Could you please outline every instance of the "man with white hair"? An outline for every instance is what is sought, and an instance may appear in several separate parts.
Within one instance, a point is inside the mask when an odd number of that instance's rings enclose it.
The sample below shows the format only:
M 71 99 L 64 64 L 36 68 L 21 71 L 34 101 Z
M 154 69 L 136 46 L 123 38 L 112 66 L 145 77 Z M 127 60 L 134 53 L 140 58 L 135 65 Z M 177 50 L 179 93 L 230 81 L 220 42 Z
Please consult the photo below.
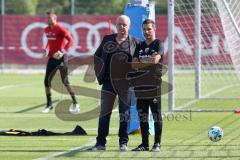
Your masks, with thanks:
M 130 23 L 130 19 L 127 15 L 122 15 L 117 17 L 116 24 L 117 32 L 118 33 L 104 36 L 103 40 L 98 48 L 95 53 L 94 60 L 94 67 L 96 76 L 99 83 L 102 87 L 101 92 L 101 104 L 98 127 L 98 134 L 96 140 L 96 145 L 88 150 L 98 151 L 105 150 L 106 138 L 109 133 L 109 129 L 110 119 L 116 95 L 118 95 L 119 99 L 119 116 L 120 114 L 119 131 L 118 135 L 119 137 L 119 147 L 120 151 L 127 151 L 128 135 L 128 127 L 130 112 L 130 104 L 125 102 L 124 101 L 115 90 L 111 80 L 110 72 L 111 68 L 110 68 L 112 61 L 112 57 L 118 53 L 122 53 L 128 57 L 128 62 L 131 62 L 137 45 L 140 43 L 133 37 L 129 35 Z

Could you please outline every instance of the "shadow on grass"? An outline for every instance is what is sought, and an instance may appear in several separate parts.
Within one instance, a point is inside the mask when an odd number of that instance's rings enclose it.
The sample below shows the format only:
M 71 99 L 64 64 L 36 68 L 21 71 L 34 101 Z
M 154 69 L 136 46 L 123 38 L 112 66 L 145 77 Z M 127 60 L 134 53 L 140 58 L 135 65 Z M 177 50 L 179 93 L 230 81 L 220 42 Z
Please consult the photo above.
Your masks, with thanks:
M 45 103 L 41 104 L 40 104 L 26 109 L 15 112 L 13 113 L 22 113 L 30 111 L 38 108 L 43 107 L 47 104 Z M 55 103 L 59 101 L 60 100 L 54 100 L 53 103 Z

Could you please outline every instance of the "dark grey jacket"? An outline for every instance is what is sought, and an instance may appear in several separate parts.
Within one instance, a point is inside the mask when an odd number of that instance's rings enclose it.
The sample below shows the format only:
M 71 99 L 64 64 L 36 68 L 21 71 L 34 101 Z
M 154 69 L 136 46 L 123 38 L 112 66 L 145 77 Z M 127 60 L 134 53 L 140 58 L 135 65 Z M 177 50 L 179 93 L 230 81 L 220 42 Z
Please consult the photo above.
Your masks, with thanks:
M 105 52 L 103 48 L 104 44 L 110 41 L 114 41 L 115 37 L 116 39 L 117 34 L 110 34 L 112 35 L 108 35 L 104 36 L 104 37 L 100 45 L 97 49 L 94 55 L 94 66 L 95 74 L 97 78 L 99 84 L 101 85 L 103 82 L 106 69 L 106 64 L 107 58 L 109 54 Z M 133 37 L 129 35 L 130 47 L 130 53 L 133 58 L 133 56 L 135 52 L 135 50 L 137 46 L 140 42 L 140 41 Z

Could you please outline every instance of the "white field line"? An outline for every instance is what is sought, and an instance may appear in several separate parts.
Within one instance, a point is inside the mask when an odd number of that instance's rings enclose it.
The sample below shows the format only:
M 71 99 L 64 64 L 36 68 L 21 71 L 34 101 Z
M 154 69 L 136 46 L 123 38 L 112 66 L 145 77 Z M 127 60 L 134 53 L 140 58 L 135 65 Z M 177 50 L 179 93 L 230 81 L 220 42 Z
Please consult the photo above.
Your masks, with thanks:
M 29 83 L 25 84 L 21 84 L 11 85 L 0 86 L 0 90 L 4 90 L 5 89 L 17 87 L 22 86 L 30 86 L 35 84 L 33 83 Z
M 93 145 L 94 145 L 94 144 L 96 140 L 91 139 L 89 142 L 81 146 L 73 148 L 71 148 L 65 151 L 53 154 L 53 155 L 46 157 L 34 159 L 32 160 L 51 160 L 49 159 L 54 158 L 66 155 L 70 153 L 79 151 L 86 150 L 91 147 L 88 147 Z
M 221 92 L 225 90 L 233 87 L 237 86 L 239 85 L 234 84 L 236 85 L 231 85 L 220 88 L 209 93 L 202 97 L 203 98 L 207 98 L 217 93 Z M 187 107 L 200 101 L 202 99 L 197 99 L 190 101 L 186 103 L 181 106 L 174 108 L 178 110 L 179 110 Z
M 2 86 L 1 85 L 0 90 L 2 90 L 15 87 L 18 85 L 7 85 L 6 86 Z

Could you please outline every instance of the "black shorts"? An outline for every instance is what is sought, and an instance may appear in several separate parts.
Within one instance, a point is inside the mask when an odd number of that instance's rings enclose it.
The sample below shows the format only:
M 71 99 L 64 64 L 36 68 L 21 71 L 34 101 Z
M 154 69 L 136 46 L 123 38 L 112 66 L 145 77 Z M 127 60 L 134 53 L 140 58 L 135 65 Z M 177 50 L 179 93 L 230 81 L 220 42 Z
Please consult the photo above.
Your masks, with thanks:
M 68 76 L 68 63 L 67 56 L 65 53 L 64 56 L 62 58 L 58 60 L 53 58 L 49 58 L 47 63 L 46 72 L 45 76 L 44 83 L 46 87 L 51 87 L 51 83 L 52 79 L 54 76 L 57 70 L 59 69 L 62 81 L 64 85 L 69 85 Z

